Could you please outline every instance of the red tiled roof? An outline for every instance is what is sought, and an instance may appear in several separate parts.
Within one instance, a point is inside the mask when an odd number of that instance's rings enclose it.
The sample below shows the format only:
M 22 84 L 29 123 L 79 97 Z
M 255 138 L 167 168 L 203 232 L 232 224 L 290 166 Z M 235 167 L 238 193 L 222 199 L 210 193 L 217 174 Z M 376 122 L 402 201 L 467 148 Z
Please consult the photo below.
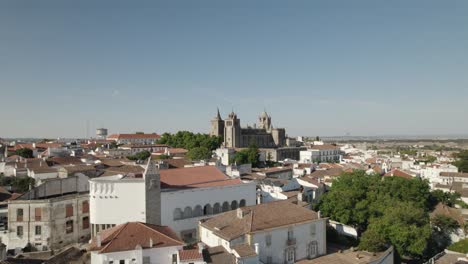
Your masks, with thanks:
M 396 169 L 389 172 L 384 175 L 385 177 L 389 177 L 394 176 L 408 179 L 412 179 L 413 177 L 412 175 L 403 171 Z
M 92 239 L 89 247 L 90 251 L 99 251 L 99 253 L 107 253 L 124 251 L 135 250 L 136 246 L 139 245 L 144 249 L 178 246 L 183 246 L 184 244 L 170 228 L 166 226 L 160 226 L 138 222 L 128 222 L 103 231 L 99 233 L 101 237 L 101 246 L 97 245 L 96 237 Z
M 163 188 L 196 188 L 218 186 L 234 185 L 242 183 L 240 179 L 232 179 L 228 177 L 218 169 L 213 166 L 201 166 L 199 167 L 195 167 L 174 169 L 160 170 L 161 184 Z
M 339 149 L 339 147 L 335 145 L 327 144 L 323 144 L 325 145 L 313 145 L 312 144 L 311 149 L 326 150 L 332 150 Z
M 155 139 L 159 139 L 160 137 L 160 135 L 155 133 L 153 134 L 113 134 L 107 137 L 107 139 L 148 139 L 146 138 Z
M 179 250 L 179 257 L 181 261 L 199 260 L 203 260 L 203 256 L 199 251 L 198 249 L 192 249 L 190 250 Z

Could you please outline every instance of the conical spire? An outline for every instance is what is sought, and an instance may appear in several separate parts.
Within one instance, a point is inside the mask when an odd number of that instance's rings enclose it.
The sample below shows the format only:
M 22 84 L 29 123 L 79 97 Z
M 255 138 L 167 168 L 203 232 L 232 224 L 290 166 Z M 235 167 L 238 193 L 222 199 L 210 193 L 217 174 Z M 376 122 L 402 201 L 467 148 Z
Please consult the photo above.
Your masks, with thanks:
M 219 106 L 217 109 L 217 117 L 216 118 L 220 120 L 221 118 L 220 111 L 219 110 Z

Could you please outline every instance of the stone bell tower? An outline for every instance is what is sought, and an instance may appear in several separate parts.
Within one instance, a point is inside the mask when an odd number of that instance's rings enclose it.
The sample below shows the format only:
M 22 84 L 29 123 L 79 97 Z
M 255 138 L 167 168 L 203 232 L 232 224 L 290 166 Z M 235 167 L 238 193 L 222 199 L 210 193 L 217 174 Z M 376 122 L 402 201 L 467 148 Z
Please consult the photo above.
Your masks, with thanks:
M 146 223 L 158 225 L 161 225 L 161 191 L 160 176 L 159 169 L 156 163 L 150 158 L 148 159 L 148 163 L 143 176 L 145 181 L 145 195 L 146 217 Z
M 240 121 L 237 117 L 237 115 L 233 112 L 231 112 L 228 117 L 225 121 L 224 132 L 224 141 L 225 147 L 232 148 L 242 147 L 241 146 L 241 132 Z
M 220 114 L 219 109 L 217 109 L 217 115 L 211 120 L 211 124 L 210 135 L 219 137 L 217 136 L 223 137 L 224 135 L 224 122 Z

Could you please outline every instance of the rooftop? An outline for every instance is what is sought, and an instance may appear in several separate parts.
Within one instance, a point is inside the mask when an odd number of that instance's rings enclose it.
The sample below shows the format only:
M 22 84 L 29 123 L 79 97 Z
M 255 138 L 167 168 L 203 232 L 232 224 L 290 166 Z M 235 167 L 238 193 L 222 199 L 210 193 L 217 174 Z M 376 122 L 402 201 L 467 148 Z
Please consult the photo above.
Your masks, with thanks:
M 200 166 L 198 167 L 180 168 L 176 169 L 160 170 L 161 184 L 162 188 L 197 188 L 217 186 L 237 185 L 242 183 L 240 179 L 232 179 L 227 176 L 217 168 L 214 166 Z
M 100 247 L 97 242 L 97 237 L 93 238 L 88 249 L 91 251 L 97 251 L 100 253 L 106 253 L 135 250 L 138 245 L 145 249 L 178 246 L 183 246 L 184 244 L 178 236 L 167 226 L 161 226 L 137 222 L 128 222 L 103 231 L 99 233 L 101 241 Z
M 108 136 L 107 139 L 149 139 L 159 139 L 160 137 L 160 135 L 155 133 L 151 134 L 113 134 Z
M 230 240 L 241 236 L 245 234 L 267 230 L 274 228 L 313 221 L 318 219 L 318 214 L 313 211 L 294 204 L 288 201 L 277 201 L 269 203 L 261 204 L 252 206 L 244 207 L 215 216 L 209 219 L 201 220 L 201 225 L 211 230 L 217 235 L 225 239 Z

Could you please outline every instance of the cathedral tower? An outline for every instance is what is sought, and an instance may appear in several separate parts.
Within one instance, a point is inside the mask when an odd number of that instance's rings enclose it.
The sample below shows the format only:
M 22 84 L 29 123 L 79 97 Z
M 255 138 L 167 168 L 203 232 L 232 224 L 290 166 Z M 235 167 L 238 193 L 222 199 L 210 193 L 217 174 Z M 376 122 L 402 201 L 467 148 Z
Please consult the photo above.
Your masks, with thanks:
M 219 110 L 218 108 L 216 117 L 211 120 L 211 126 L 210 135 L 213 136 L 218 136 L 223 137 L 224 135 L 224 122 L 220 114 Z
M 225 147 L 232 148 L 241 147 L 242 143 L 240 142 L 241 138 L 241 130 L 240 121 L 237 117 L 237 115 L 233 112 L 231 112 L 226 120 L 225 119 L 224 126 L 224 139 Z
M 258 119 L 258 128 L 263 129 L 265 129 L 267 132 L 271 132 L 272 127 L 271 122 L 271 117 L 268 115 L 266 111 L 265 111 L 261 113 Z

